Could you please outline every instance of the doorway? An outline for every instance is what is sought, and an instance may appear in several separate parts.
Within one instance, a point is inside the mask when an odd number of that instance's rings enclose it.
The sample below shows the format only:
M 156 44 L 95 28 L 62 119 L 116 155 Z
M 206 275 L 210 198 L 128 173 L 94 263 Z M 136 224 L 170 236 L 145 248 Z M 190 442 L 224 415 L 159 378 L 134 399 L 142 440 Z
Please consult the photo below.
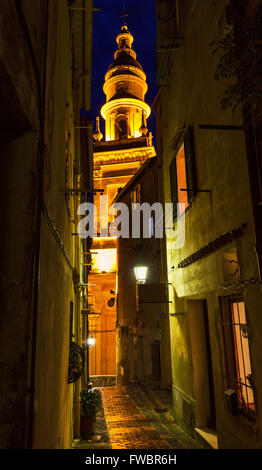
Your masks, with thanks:
M 216 428 L 216 421 L 215 402 L 214 391 L 213 372 L 209 325 L 208 319 L 207 304 L 205 300 L 188 300 L 188 306 L 190 333 L 194 374 L 195 404 L 195 410 L 196 428 L 215 430 Z

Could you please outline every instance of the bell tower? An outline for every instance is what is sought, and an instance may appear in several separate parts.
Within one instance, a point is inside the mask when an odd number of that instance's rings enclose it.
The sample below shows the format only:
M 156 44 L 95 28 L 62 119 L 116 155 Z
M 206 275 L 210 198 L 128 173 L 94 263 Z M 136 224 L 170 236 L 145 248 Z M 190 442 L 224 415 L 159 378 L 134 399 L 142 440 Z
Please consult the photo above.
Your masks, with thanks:
M 126 25 L 123 25 L 119 34 L 117 35 L 116 40 L 118 47 L 114 55 L 114 60 L 109 67 L 105 77 L 105 82 L 103 88 L 106 98 L 106 102 L 101 109 L 101 114 L 105 121 L 105 140 L 108 141 L 135 138 L 145 135 L 146 120 L 149 116 L 151 112 L 150 108 L 144 100 L 147 89 L 146 76 L 140 64 L 136 59 L 136 53 L 132 48 L 133 38 Z
M 119 189 L 125 186 L 147 159 L 156 155 L 152 140 L 152 133 L 148 131 L 147 120 L 151 112 L 149 105 L 145 101 L 145 96 L 148 88 L 146 80 L 146 75 L 136 57 L 136 53 L 132 47 L 134 39 L 125 22 L 116 38 L 118 47 L 114 54 L 114 59 L 106 72 L 103 88 L 106 97 L 106 101 L 100 111 L 105 123 L 105 136 L 103 141 L 103 135 L 100 129 L 100 117 L 96 117 L 96 130 L 94 134 L 94 187 L 100 190 L 108 199 L 109 209 Z M 89 302 L 91 307 L 90 322 L 90 332 L 96 339 L 95 347 L 90 348 L 90 375 L 97 375 L 116 376 L 116 329 L 117 315 L 116 311 L 117 281 L 117 260 L 116 237 L 108 235 L 104 237 L 104 227 L 113 220 L 112 214 L 107 220 L 103 220 L 103 237 L 100 236 L 100 195 L 95 195 L 94 200 L 97 209 L 98 229 L 97 237 L 93 239 L 92 252 L 92 269 L 89 275 Z

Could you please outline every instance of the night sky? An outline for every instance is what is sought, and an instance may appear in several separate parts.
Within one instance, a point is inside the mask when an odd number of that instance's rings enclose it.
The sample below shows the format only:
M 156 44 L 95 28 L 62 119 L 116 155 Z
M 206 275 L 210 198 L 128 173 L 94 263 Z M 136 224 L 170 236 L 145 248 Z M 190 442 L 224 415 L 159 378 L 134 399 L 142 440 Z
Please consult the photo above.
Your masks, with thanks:
M 156 61 L 155 32 L 156 27 L 155 12 L 155 0 L 94 0 L 94 8 L 101 8 L 99 12 L 94 11 L 93 18 L 93 58 L 92 81 L 92 97 L 90 118 L 95 122 L 96 115 L 100 115 L 100 109 L 105 102 L 105 96 L 102 89 L 104 82 L 104 76 L 113 60 L 113 54 L 117 48 L 116 37 L 120 30 L 124 19 L 119 17 L 123 14 L 123 6 L 125 5 L 126 14 L 128 14 L 127 21 L 128 28 L 134 37 L 133 48 L 137 54 L 137 59 L 141 64 L 147 76 L 148 90 L 144 100 L 151 106 L 157 91 L 156 82 Z M 153 111 L 148 121 L 148 129 L 154 133 L 154 118 Z M 101 117 L 101 130 L 104 136 L 104 121 Z

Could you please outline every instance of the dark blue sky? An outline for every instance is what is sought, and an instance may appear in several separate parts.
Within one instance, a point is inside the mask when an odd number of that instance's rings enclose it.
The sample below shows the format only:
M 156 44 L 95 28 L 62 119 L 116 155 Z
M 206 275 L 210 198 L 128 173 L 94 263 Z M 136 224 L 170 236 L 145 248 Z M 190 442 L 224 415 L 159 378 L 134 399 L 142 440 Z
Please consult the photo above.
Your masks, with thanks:
M 120 30 L 124 20 L 120 17 L 123 13 L 123 5 L 125 5 L 126 13 L 128 14 L 127 23 L 128 27 L 134 38 L 133 47 L 137 54 L 137 59 L 141 64 L 147 76 L 147 81 L 149 89 L 145 97 L 146 102 L 151 105 L 155 96 L 157 91 L 156 82 L 156 62 L 155 29 L 156 24 L 155 15 L 155 0 L 94 0 L 94 8 L 101 8 L 100 12 L 94 12 L 93 23 L 93 58 L 92 81 L 92 97 L 90 117 L 95 121 L 95 117 L 100 114 L 100 109 L 105 102 L 105 96 L 102 89 L 104 82 L 104 76 L 109 66 L 113 60 L 113 54 L 117 48 L 116 37 Z M 148 120 L 148 129 L 154 131 L 154 118 L 152 115 Z M 101 117 L 101 129 L 104 135 L 104 123 Z

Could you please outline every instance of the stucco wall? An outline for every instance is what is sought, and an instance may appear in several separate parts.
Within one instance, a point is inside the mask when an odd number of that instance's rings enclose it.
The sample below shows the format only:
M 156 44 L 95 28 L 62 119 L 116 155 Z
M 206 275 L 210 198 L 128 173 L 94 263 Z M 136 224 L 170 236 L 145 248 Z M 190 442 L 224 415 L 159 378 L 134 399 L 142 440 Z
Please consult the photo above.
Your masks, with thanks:
M 166 203 L 171 201 L 169 166 L 176 153 L 172 146 L 178 129 L 192 125 L 194 133 L 196 176 L 196 189 L 210 190 L 210 193 L 197 193 L 193 202 L 186 212 L 186 238 L 184 247 L 175 251 L 167 238 L 167 257 L 169 280 L 174 286 L 174 304 L 171 308 L 182 315 L 170 319 L 174 404 L 177 422 L 192 433 L 195 425 L 195 394 L 193 378 L 193 368 L 188 319 L 188 308 L 186 299 L 208 299 L 208 315 L 214 379 L 218 438 L 220 447 L 260 447 L 261 443 L 258 436 L 261 423 L 261 418 L 259 413 L 261 397 L 261 382 L 258 374 L 261 358 L 261 350 L 258 339 L 262 327 L 260 319 L 261 291 L 256 285 L 243 290 L 243 294 L 247 310 L 252 366 L 256 379 L 257 401 L 257 424 L 249 423 L 245 417 L 229 415 L 226 409 L 224 394 L 226 388 L 222 346 L 221 320 L 218 298 L 226 293 L 217 287 L 225 281 L 221 264 L 223 249 L 184 268 L 178 268 L 178 263 L 220 235 L 246 224 L 243 234 L 236 244 L 242 279 L 258 276 L 254 243 L 250 193 L 244 136 L 243 131 L 199 129 L 199 125 L 242 125 L 241 111 L 221 110 L 220 104 L 226 84 L 213 79 L 219 56 L 212 56 L 210 41 L 220 39 L 224 31 L 226 2 L 216 2 L 212 8 L 212 2 L 199 1 L 191 8 L 191 2 L 185 2 L 181 17 L 184 41 L 172 57 L 173 65 L 171 74 L 167 81 L 168 86 L 161 89 L 156 105 L 158 117 L 157 127 L 159 132 L 164 169 L 164 195 Z M 190 411 L 183 409 L 184 401 L 189 404 Z M 232 295 L 234 290 L 225 292 Z
M 158 290 L 158 284 L 165 281 L 165 274 L 162 264 L 160 249 L 162 240 L 158 238 L 143 238 L 141 222 L 141 234 L 139 239 L 132 238 L 131 192 L 140 184 L 141 203 L 152 204 L 159 201 L 158 187 L 159 171 L 159 163 L 157 159 L 152 165 L 148 162 L 149 166 L 141 176 L 137 178 L 130 188 L 118 201 L 126 204 L 130 209 L 129 227 L 130 233 L 130 238 L 118 238 L 118 325 L 119 329 L 117 340 L 117 377 L 120 384 L 129 380 L 142 381 L 150 385 L 166 387 L 171 384 L 171 378 L 170 343 L 168 314 L 165 303 L 137 303 L 136 284 L 134 269 L 136 265 L 142 264 L 148 267 L 146 283 L 151 284 L 153 289 Z M 160 350 L 161 373 L 159 378 L 154 377 L 153 370 L 151 346 L 154 341 L 159 341 Z
M 71 416 L 70 389 L 74 386 L 67 383 L 69 350 L 70 302 L 74 302 L 74 316 L 77 308 L 73 285 L 72 270 L 68 265 L 61 249 L 58 245 L 44 218 L 42 218 L 39 281 L 39 302 L 37 332 L 36 362 L 38 366 L 36 370 L 34 413 L 34 440 L 33 447 L 38 448 L 70 448 Z M 65 186 L 65 158 L 66 145 L 65 130 L 68 125 L 71 136 L 69 144 L 69 166 L 71 170 L 71 180 L 69 184 L 73 188 L 72 171 L 75 151 L 74 147 L 73 112 L 73 107 L 71 85 L 71 65 L 72 61 L 70 45 L 70 36 L 68 11 L 64 2 L 58 2 L 57 9 L 51 10 L 50 19 L 50 38 L 47 71 L 49 78 L 47 88 L 47 106 L 54 106 L 52 115 L 48 114 L 47 129 L 47 139 L 48 147 L 44 202 L 50 213 L 57 230 L 62 238 L 66 250 L 72 264 L 77 267 L 77 254 L 74 244 L 79 242 L 72 235 L 74 229 L 67 210 L 64 194 L 62 190 Z M 71 220 L 74 216 L 72 196 L 68 204 L 71 210 Z
M 45 141 L 46 147 L 40 146 L 39 98 L 36 73 L 15 6 L 15 2 L 1 1 L 1 17 L 3 21 L 0 37 L 1 96 L 5 96 L 6 116 L 1 112 L 1 189 L 5 226 L 1 236 L 1 289 L 2 293 L 1 324 L 1 409 L 0 446 L 4 448 L 17 448 L 30 446 L 28 439 L 33 424 L 32 446 L 36 448 L 69 448 L 72 435 L 72 385 L 67 384 L 69 351 L 70 300 L 76 303 L 71 269 L 43 216 L 41 218 L 39 277 L 38 287 L 39 291 L 37 309 L 34 303 L 37 239 L 36 223 L 37 207 L 37 191 L 41 183 L 38 164 L 44 157 L 44 205 L 49 211 L 73 266 L 77 265 L 77 243 L 72 235 L 73 230 L 63 192 L 65 185 L 65 143 L 66 113 L 70 122 L 70 184 L 74 185 L 72 180 L 74 155 L 71 55 L 68 7 L 66 0 L 52 2 L 49 19 L 47 62 Z M 43 54 L 44 14 L 44 2 L 31 2 L 24 0 L 20 3 L 28 29 L 40 77 Z M 34 396 L 33 423 L 30 421 L 30 399 Z M 33 317 L 37 322 L 36 327 L 36 349 L 34 349 Z M 32 364 L 35 359 L 35 379 L 32 385 Z M 73 219 L 72 197 L 69 203 Z
M 34 133 L 27 133 L 22 137 L 1 148 L 1 174 L 5 175 L 1 181 L 1 212 L 4 222 L 4 227 L 1 231 L 1 329 L 1 410 L 0 444 L 2 448 L 23 446 L 25 436 L 26 412 L 26 405 L 25 401 L 28 397 L 27 385 L 28 347 L 28 336 L 30 327 L 31 295 L 33 280 L 33 265 L 35 226 L 35 180 L 31 170 L 35 167 L 33 162 L 36 151 L 36 137 Z

